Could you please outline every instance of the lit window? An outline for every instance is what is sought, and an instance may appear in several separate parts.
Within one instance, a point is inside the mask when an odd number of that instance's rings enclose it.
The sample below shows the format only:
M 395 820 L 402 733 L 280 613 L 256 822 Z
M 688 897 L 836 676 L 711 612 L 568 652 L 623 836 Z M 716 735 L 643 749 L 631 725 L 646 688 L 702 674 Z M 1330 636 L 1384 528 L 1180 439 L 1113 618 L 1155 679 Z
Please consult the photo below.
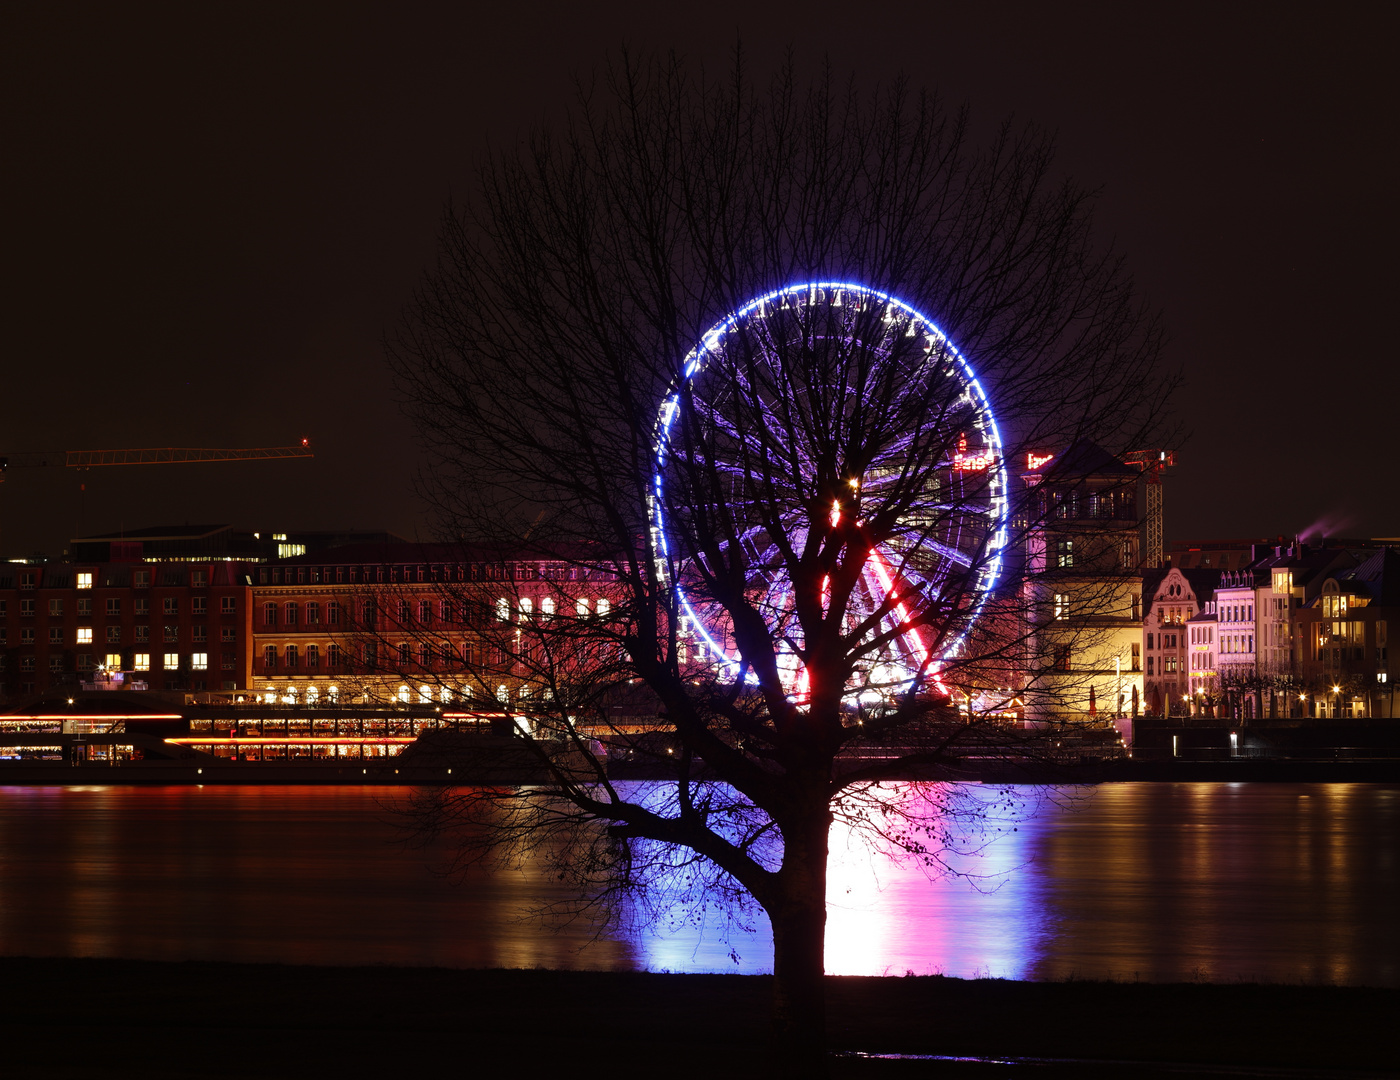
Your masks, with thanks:
M 146 653 L 135 653 L 133 660 L 133 668 L 137 671 L 148 671 L 150 668 L 150 654 Z
M 204 671 L 208 669 L 208 653 L 197 652 L 192 654 L 191 663 L 192 669 L 196 671 Z
M 596 602 L 596 610 L 599 617 L 607 617 L 610 611 L 610 601 L 606 598 L 599 598 Z
M 531 598 L 527 597 L 522 597 L 519 603 L 521 618 L 527 618 L 533 613 L 533 602 Z
M 576 612 L 580 617 L 584 617 L 588 616 L 590 612 L 589 601 L 585 598 L 579 598 L 576 603 Z
M 93 586 L 93 572 L 77 572 L 77 589 L 91 589 Z
M 1061 568 L 1067 568 L 1074 566 L 1073 545 L 1073 540 L 1062 540 L 1057 543 L 1057 565 Z
M 1069 618 L 1070 603 L 1068 594 L 1056 593 L 1053 597 L 1053 618 L 1056 620 L 1063 620 Z
M 541 611 L 544 616 L 553 616 L 555 613 L 555 602 L 553 596 L 545 596 L 541 602 Z
M 104 660 L 104 667 L 109 670 L 120 670 L 122 663 L 120 653 L 106 653 Z
M 510 613 L 510 604 L 507 598 L 502 597 L 497 600 L 496 609 L 496 614 L 498 621 L 504 622 L 509 621 Z
M 408 685 L 401 685 L 398 689 L 397 698 L 400 703 L 408 703 L 410 699 L 410 691 Z
M 91 644 L 93 640 L 93 633 L 91 628 L 77 628 L 76 633 L 76 643 L 80 645 L 87 644 Z
M 163 655 L 163 668 L 166 670 L 176 670 L 179 665 L 179 653 L 168 652 Z

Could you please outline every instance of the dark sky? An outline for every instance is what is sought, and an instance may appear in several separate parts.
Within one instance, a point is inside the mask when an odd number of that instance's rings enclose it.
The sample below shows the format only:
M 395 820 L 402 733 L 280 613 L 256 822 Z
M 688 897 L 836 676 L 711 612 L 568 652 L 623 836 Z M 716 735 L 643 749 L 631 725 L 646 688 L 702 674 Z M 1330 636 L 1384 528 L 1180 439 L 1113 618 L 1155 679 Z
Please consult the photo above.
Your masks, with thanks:
M 697 61 L 722 65 L 739 35 L 761 69 L 792 45 L 809 69 L 823 55 L 868 80 L 904 74 L 972 107 L 986 125 L 1010 113 L 1057 131 L 1063 171 L 1104 191 L 1099 219 L 1172 329 L 1169 358 L 1188 378 L 1178 406 L 1192 431 L 1166 489 L 1168 538 L 1271 535 L 1322 527 L 1333 534 L 1400 536 L 1395 425 L 1400 386 L 1394 337 L 1397 171 L 1394 45 L 1398 20 L 1386 5 L 735 4 L 616 6 L 575 4 L 314 5 L 10 5 L 0 17 L 4 203 L 1 451 L 165 446 L 254 446 L 313 440 L 315 461 L 74 470 L 12 470 L 0 490 L 0 552 L 59 551 L 76 532 L 217 520 L 261 530 L 352 527 L 428 535 L 413 493 L 414 437 L 389 396 L 380 343 L 429 259 L 443 200 L 468 186 L 474 157 L 567 103 L 572 71 L 590 71 L 617 45 L 675 47 Z

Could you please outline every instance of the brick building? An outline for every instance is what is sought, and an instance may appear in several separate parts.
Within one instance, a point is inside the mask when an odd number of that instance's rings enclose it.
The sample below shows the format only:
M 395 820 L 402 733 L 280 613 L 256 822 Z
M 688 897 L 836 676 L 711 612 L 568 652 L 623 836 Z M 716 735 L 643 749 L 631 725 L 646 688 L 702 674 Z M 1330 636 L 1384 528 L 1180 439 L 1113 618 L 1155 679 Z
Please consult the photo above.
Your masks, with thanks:
M 251 563 L 193 561 L 93 562 L 8 564 L 0 571 L 0 679 L 7 700 L 100 681 L 98 673 L 121 673 L 123 682 L 157 690 L 236 691 L 248 686 Z
M 309 705 L 324 702 L 509 704 L 539 689 L 546 663 L 531 664 L 531 630 L 545 620 L 608 618 L 616 598 L 615 574 L 600 564 L 555 553 L 504 552 L 450 545 L 396 543 L 353 545 L 258 567 L 252 593 L 251 687 L 267 701 Z

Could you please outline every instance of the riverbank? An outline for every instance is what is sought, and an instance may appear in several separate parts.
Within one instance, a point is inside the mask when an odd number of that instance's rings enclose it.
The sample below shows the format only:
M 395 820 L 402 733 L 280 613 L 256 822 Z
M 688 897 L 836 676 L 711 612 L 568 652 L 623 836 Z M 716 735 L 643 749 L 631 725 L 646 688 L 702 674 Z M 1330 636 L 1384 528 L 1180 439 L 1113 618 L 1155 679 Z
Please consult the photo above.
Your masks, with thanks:
M 546 770 L 509 763 L 459 763 L 455 766 L 324 762 L 248 762 L 211 759 L 198 764 L 175 761 L 139 761 L 114 765 L 49 762 L 0 762 L 0 786 L 95 785 L 355 785 L 440 786 L 454 784 L 535 784 L 548 782 Z M 912 771 L 904 780 L 955 779 L 993 784 L 1051 784 L 1064 785 L 1148 782 L 1304 783 L 1400 783 L 1400 758 L 1370 759 L 1334 759 L 1242 758 L 1218 760 L 1150 760 L 1122 759 L 1081 764 L 1005 761 L 969 761 L 956 771 Z M 633 765 L 609 770 L 613 780 L 668 780 L 667 770 Z
M 772 1075 L 763 1059 L 770 979 L 751 976 L 375 967 L 351 968 L 100 960 L 0 958 L 0 1069 L 6 1077 L 114 1078 L 467 1075 L 506 1068 L 524 1078 L 556 1072 L 609 1077 L 755 1077 Z M 844 977 L 829 979 L 830 1041 L 838 1050 L 921 1055 L 1056 1059 L 1060 1064 L 1026 1068 L 1037 1076 L 1168 1075 L 1164 1063 L 1206 1063 L 1195 1075 L 1394 1075 L 1400 1053 L 1394 1018 L 1400 1008 L 1400 990 L 1312 986 L 1119 983 Z M 1006 1065 L 837 1057 L 831 1069 L 835 1077 L 1005 1076 Z

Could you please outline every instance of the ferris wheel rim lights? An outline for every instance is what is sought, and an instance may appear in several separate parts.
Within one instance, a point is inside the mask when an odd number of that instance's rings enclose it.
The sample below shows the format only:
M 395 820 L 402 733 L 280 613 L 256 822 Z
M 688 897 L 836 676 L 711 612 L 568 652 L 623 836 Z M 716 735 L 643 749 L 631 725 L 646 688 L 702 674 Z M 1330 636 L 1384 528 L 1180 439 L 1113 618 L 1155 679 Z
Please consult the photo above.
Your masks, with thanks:
M 659 579 L 673 589 L 690 626 L 728 673 L 735 676 L 743 665 L 713 639 L 705 622 L 695 611 L 682 586 L 672 579 L 666 564 L 670 554 L 664 511 L 663 464 L 667 453 L 669 429 L 678 411 L 680 391 L 702 368 L 703 362 L 740 320 L 778 299 L 803 293 L 813 296 L 823 291 L 849 292 L 898 310 L 907 320 L 917 320 L 939 344 L 941 356 L 957 361 L 973 409 L 985 418 L 990 459 L 986 466 L 994 475 L 991 486 L 1002 494 L 990 496 L 988 547 L 991 553 L 988 564 L 979 571 L 978 597 L 961 634 L 933 659 L 913 626 L 905 633 L 912 634 L 935 683 L 940 683 L 937 672 L 942 660 L 959 650 L 970 628 L 980 616 L 990 594 L 1001 575 L 1009 510 L 1009 485 L 1004 449 L 991 403 L 969 361 L 934 321 L 904 300 L 876 288 L 849 281 L 809 281 L 778 288 L 754 298 L 706 331 L 684 360 L 682 371 L 663 401 L 657 416 L 653 484 L 649 500 L 654 555 Z M 882 581 L 887 577 L 883 553 L 872 547 L 877 560 L 876 572 Z M 899 602 L 901 621 L 908 621 Z

